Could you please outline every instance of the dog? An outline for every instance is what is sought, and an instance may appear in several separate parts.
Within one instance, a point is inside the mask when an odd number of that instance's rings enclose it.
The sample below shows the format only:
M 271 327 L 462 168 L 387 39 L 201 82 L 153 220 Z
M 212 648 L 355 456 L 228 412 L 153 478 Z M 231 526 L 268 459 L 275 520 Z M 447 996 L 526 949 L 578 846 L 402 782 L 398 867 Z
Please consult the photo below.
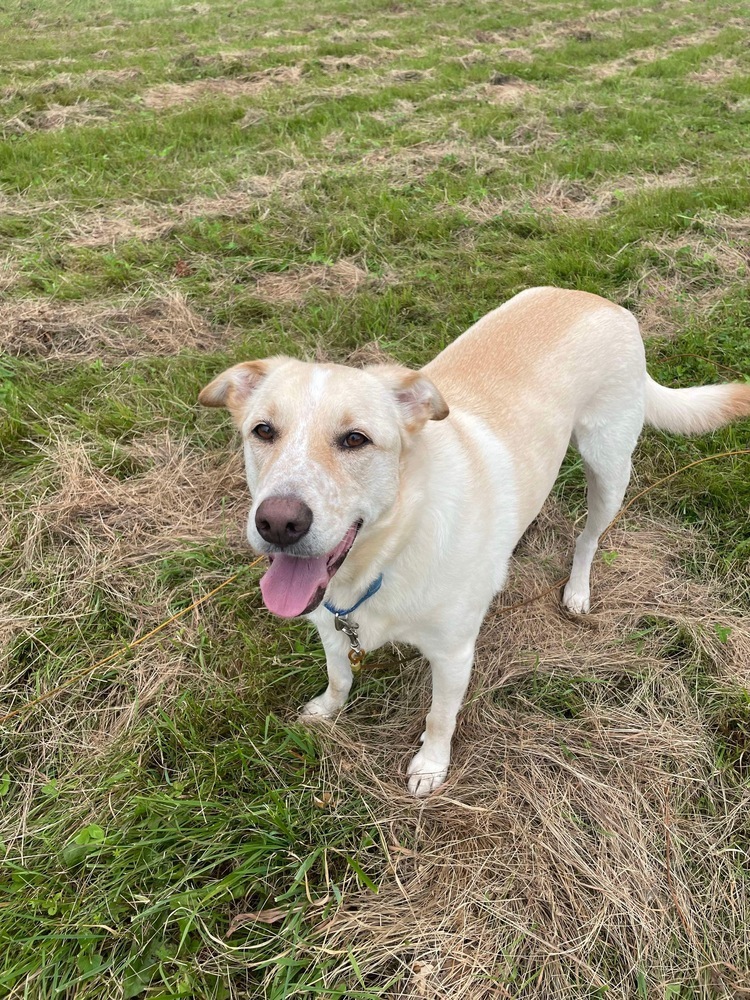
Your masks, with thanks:
M 446 780 L 456 719 L 469 683 L 477 636 L 492 599 L 505 586 L 512 551 L 550 493 L 570 442 L 579 450 L 586 472 L 588 510 L 562 600 L 569 612 L 586 615 L 590 608 L 590 570 L 601 534 L 619 510 L 630 478 L 632 453 L 644 424 L 673 433 L 698 435 L 750 414 L 750 384 L 738 383 L 674 389 L 657 384 L 646 372 L 644 346 L 635 317 L 622 307 L 588 292 L 543 287 L 525 290 L 478 321 L 419 371 L 386 364 L 357 369 L 335 364 L 313 364 L 281 356 L 238 364 L 221 373 L 199 393 L 200 404 L 228 408 L 242 436 L 248 485 L 253 499 L 246 532 L 251 547 L 271 561 L 259 585 L 267 609 L 284 619 L 304 615 L 316 624 L 326 652 L 328 687 L 303 708 L 301 719 L 328 718 L 343 709 L 352 684 L 352 666 L 362 654 L 391 641 L 415 645 L 431 663 L 433 695 L 419 749 L 408 766 L 408 788 L 415 796 L 426 796 Z

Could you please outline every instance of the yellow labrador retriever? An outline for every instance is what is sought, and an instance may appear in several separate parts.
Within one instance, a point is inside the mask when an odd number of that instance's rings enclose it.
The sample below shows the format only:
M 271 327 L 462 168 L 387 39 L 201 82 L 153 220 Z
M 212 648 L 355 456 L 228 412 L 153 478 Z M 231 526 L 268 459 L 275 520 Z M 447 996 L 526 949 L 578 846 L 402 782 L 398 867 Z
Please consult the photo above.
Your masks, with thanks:
M 280 617 L 309 616 L 319 630 L 327 656 L 328 688 L 304 707 L 303 716 L 331 716 L 344 706 L 352 683 L 351 657 L 391 641 L 414 644 L 432 664 L 433 699 L 419 749 L 408 768 L 410 792 L 422 797 L 442 784 L 448 771 L 455 721 L 469 682 L 476 637 L 493 596 L 504 586 L 512 551 L 549 494 L 571 440 L 582 456 L 587 476 L 588 517 L 576 544 L 572 571 L 562 599 L 570 612 L 588 613 L 590 568 L 601 534 L 620 507 L 630 476 L 631 454 L 644 424 L 681 434 L 703 433 L 750 413 L 750 383 L 666 389 L 648 377 L 638 324 L 630 312 L 593 294 L 545 287 L 526 290 L 485 316 L 420 371 L 385 365 L 359 370 L 333 364 L 309 364 L 283 356 L 246 362 L 224 371 L 199 393 L 202 405 L 228 407 L 242 435 L 248 484 L 253 498 L 247 532 L 250 545 L 271 560 L 260 585 L 266 608 Z

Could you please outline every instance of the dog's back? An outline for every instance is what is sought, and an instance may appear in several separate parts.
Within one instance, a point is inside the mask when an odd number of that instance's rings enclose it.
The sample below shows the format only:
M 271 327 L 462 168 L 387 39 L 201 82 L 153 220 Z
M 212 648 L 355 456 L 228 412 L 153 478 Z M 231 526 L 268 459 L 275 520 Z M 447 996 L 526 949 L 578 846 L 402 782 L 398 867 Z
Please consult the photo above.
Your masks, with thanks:
M 534 518 L 552 486 L 576 427 L 600 416 L 609 421 L 602 408 L 611 409 L 614 422 L 625 420 L 639 432 L 643 422 L 643 397 L 646 374 L 643 344 L 634 318 L 626 310 L 598 296 L 583 292 L 544 287 L 527 290 L 482 318 L 423 369 L 438 388 L 451 409 L 467 410 L 482 418 L 507 447 L 516 465 L 519 490 L 519 512 L 524 526 Z

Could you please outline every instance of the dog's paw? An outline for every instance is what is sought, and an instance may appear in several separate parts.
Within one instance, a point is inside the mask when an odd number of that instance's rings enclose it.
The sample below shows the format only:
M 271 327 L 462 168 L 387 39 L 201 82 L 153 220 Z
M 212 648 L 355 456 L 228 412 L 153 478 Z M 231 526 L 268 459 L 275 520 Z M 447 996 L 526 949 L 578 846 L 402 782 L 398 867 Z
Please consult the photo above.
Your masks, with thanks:
M 417 797 L 425 797 L 442 785 L 447 775 L 449 762 L 429 757 L 423 749 L 418 752 L 411 761 L 407 771 L 408 777 L 408 790 Z
M 589 593 L 583 593 L 573 590 L 570 586 L 566 586 L 563 596 L 563 604 L 567 610 L 573 614 L 588 614 L 590 611 L 590 597 Z
M 326 695 L 322 694 L 314 698 L 304 705 L 299 714 L 298 721 L 305 723 L 312 723 L 332 718 L 337 712 L 340 706 L 333 705 Z

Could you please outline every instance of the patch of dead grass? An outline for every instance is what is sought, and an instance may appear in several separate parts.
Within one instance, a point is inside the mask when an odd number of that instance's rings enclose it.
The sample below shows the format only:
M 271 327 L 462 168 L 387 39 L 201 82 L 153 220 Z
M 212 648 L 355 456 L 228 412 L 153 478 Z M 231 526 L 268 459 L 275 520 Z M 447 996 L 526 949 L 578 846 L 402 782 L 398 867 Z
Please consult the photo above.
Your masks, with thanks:
M 639 527 L 614 531 L 606 546 L 619 554 L 612 566 L 596 563 L 594 614 L 582 622 L 562 615 L 557 593 L 498 617 L 494 610 L 535 593 L 562 574 L 572 537 L 571 527 L 552 504 L 533 526 L 518 550 L 508 590 L 490 613 L 480 636 L 474 677 L 455 737 L 453 766 L 445 787 L 419 803 L 404 793 L 406 764 L 416 750 L 429 700 L 428 671 L 413 662 L 386 680 L 382 697 L 360 696 L 323 734 L 332 807 L 354 793 L 366 796 L 389 861 L 377 893 L 352 893 L 318 931 L 321 955 L 356 953 L 373 976 L 405 969 L 406 979 L 387 995 L 487 999 L 512 995 L 506 988 L 520 979 L 534 983 L 535 998 L 582 997 L 593 985 L 622 1000 L 636 996 L 639 972 L 655 990 L 660 982 L 713 982 L 732 995 L 748 986 L 750 891 L 735 858 L 746 815 L 741 770 L 718 770 L 714 758 L 715 718 L 696 700 L 691 662 L 701 659 L 717 692 L 740 689 L 750 677 L 750 617 L 725 603 L 718 582 L 685 580 L 679 559 L 701 543 L 686 531 L 642 520 Z M 716 622 L 732 629 L 725 644 L 716 634 Z
M 173 65 L 180 69 L 196 69 L 211 70 L 218 73 L 233 72 L 239 70 L 248 71 L 252 63 L 259 58 L 267 54 L 269 50 L 264 48 L 253 48 L 242 50 L 228 50 L 202 55 L 195 50 L 191 48 L 175 57 Z M 296 46 L 294 51 L 300 51 Z
M 659 263 L 645 272 L 630 290 L 636 301 L 634 309 L 644 336 L 673 337 L 679 335 L 690 315 L 708 315 L 720 303 L 730 283 L 744 281 L 750 268 L 750 249 L 747 239 L 750 234 L 750 223 L 747 218 L 729 219 L 720 215 L 711 220 L 711 232 L 686 232 L 677 237 L 664 237 L 644 244 L 658 255 Z
M 384 279 L 378 276 L 373 275 L 353 260 L 342 259 L 333 264 L 311 265 L 277 273 L 267 273 L 257 276 L 253 288 L 253 294 L 265 302 L 301 303 L 311 292 L 316 291 L 341 296 L 352 295 L 366 287 L 381 287 Z
M 376 120 L 386 124 L 403 122 L 414 117 L 417 109 L 417 105 L 411 101 L 403 99 L 398 99 L 388 108 L 382 111 L 376 112 L 370 112 L 370 117 Z
M 143 71 L 137 67 L 126 67 L 114 70 L 91 70 L 81 73 L 59 73 L 52 78 L 5 87 L 0 97 L 5 100 L 13 99 L 33 94 L 53 94 L 63 90 L 74 88 L 102 86 L 103 87 L 116 87 L 117 85 L 129 83 L 143 76 Z
M 456 95 L 457 100 L 472 100 L 492 104 L 521 104 L 529 98 L 539 93 L 539 87 L 510 74 L 494 73 L 489 83 L 470 86 Z
M 54 131 L 73 126 L 81 126 L 101 124 L 107 121 L 111 113 L 107 105 L 97 102 L 83 100 L 69 105 L 53 103 L 46 108 L 39 110 L 25 109 L 3 123 L 1 129 L 4 133 L 18 135 L 36 131 Z
M 176 228 L 200 217 L 235 218 L 253 210 L 272 195 L 288 196 L 299 189 L 310 174 L 301 168 L 273 174 L 247 177 L 238 188 L 215 195 L 197 196 L 182 203 L 166 207 L 137 203 L 114 204 L 107 211 L 72 215 L 66 224 L 65 231 L 69 244 L 75 247 L 96 248 L 114 245 L 124 240 L 135 239 L 148 242 L 161 238 Z
M 688 75 L 688 79 L 693 82 L 708 86 L 719 84 L 739 73 L 740 68 L 736 59 L 722 56 L 714 56 L 705 62 L 701 69 Z
M 645 244 L 659 254 L 671 273 L 678 271 L 682 260 L 688 264 L 694 262 L 714 268 L 724 278 L 742 277 L 747 271 L 750 260 L 750 247 L 744 238 L 730 240 L 713 238 L 709 235 L 692 232 L 688 232 L 676 237 L 663 237 Z
M 277 66 L 240 77 L 203 79 L 184 83 L 164 83 L 147 89 L 141 96 L 144 106 L 152 110 L 164 110 L 208 97 L 224 97 L 230 99 L 239 99 L 255 96 L 274 85 L 295 85 L 302 79 L 303 69 L 299 66 Z
M 369 69 L 379 64 L 383 60 L 364 54 L 357 54 L 346 56 L 325 56 L 319 57 L 315 60 L 328 72 L 335 73 L 353 70 L 365 69 Z
M 112 303 L 77 304 L 28 299 L 11 300 L 0 304 L 0 347 L 10 355 L 54 358 L 72 360 L 105 357 L 114 359 L 143 355 L 170 355 L 185 349 L 216 349 L 220 341 L 219 334 L 191 309 L 180 292 L 167 292 L 160 297 L 123 303 L 119 308 Z
M 701 45 L 712 40 L 724 29 L 723 25 L 709 28 L 689 35 L 677 36 L 662 44 L 631 51 L 625 56 L 592 67 L 591 72 L 595 79 L 603 80 L 646 64 L 654 62 L 675 52 Z
M 353 367 L 360 368 L 377 364 L 399 364 L 398 360 L 383 349 L 378 339 L 364 343 L 347 356 L 344 363 Z M 323 362 L 327 362 L 331 360 L 329 355 L 319 359 Z
M 724 288 L 706 287 L 704 282 L 698 283 L 680 274 L 665 274 L 655 269 L 649 269 L 630 287 L 628 298 L 635 301 L 631 309 L 638 320 L 641 333 L 645 338 L 656 337 L 671 339 L 681 334 L 690 315 L 707 315 L 717 306 L 724 294 Z
M 724 239 L 735 241 L 740 241 L 744 250 L 750 243 L 750 215 L 734 217 L 718 213 L 711 218 L 711 224 Z
M 107 472 L 92 461 L 91 445 L 62 431 L 51 435 L 24 503 L 19 504 L 13 487 L 6 483 L 0 490 L 0 544 L 14 553 L 9 586 L 0 587 L 0 697 L 6 710 L 41 692 L 14 675 L 14 649 L 34 646 L 36 636 L 56 625 L 61 635 L 69 635 L 79 621 L 89 622 L 101 609 L 129 624 L 129 639 L 139 637 L 173 613 L 174 588 L 160 579 L 152 564 L 162 558 L 219 540 L 242 552 L 242 524 L 248 507 L 240 451 L 209 454 L 168 433 L 155 434 L 112 446 L 119 460 L 128 462 L 128 474 Z M 180 691 L 197 672 L 193 651 L 205 612 L 181 620 L 178 642 L 151 640 L 132 652 L 111 685 L 81 683 L 57 701 L 53 712 L 37 712 L 25 730 L 26 738 L 38 740 L 40 769 L 47 757 L 54 759 L 62 742 L 73 753 L 77 745 L 89 757 L 105 747 L 156 699 L 162 704 Z M 69 668 L 80 669 L 104 654 L 82 640 Z M 25 816 L 17 811 L 3 824 L 6 835 L 21 836 Z M 41 691 L 55 680 L 40 676 Z M 209 587 L 198 569 L 199 586 Z
M 0 293 L 8 291 L 18 283 L 21 276 L 16 265 L 9 255 L 0 257 Z
M 594 219 L 615 208 L 625 199 L 646 191 L 686 186 L 695 182 L 695 176 L 682 169 L 670 173 L 632 176 L 624 178 L 611 179 L 596 185 L 559 177 L 538 183 L 532 191 L 526 188 L 509 192 L 506 196 L 492 196 L 477 202 L 463 205 L 465 212 L 474 221 L 486 223 L 504 212 L 532 211 L 537 214 L 567 217 L 573 219 Z M 545 132 L 543 126 L 539 142 L 556 139 L 558 134 Z M 520 126 L 517 135 L 523 139 L 525 126 Z
M 398 83 L 405 82 L 419 82 L 431 78 L 434 74 L 434 69 L 416 69 L 403 68 L 391 70 L 388 75 L 391 80 Z
M 33 73 L 41 69 L 50 69 L 57 66 L 66 66 L 76 64 L 76 58 L 63 56 L 52 59 L 22 60 L 17 62 L 6 63 L 5 68 L 9 72 Z
M 460 139 L 447 139 L 437 142 L 426 140 L 408 147 L 388 148 L 383 147 L 375 149 L 366 154 L 359 163 L 367 170 L 382 170 L 390 176 L 394 185 L 424 178 L 441 166 L 467 168 L 472 168 L 479 173 L 489 174 L 506 163 L 508 149 L 491 139 L 483 143 L 472 144 Z

